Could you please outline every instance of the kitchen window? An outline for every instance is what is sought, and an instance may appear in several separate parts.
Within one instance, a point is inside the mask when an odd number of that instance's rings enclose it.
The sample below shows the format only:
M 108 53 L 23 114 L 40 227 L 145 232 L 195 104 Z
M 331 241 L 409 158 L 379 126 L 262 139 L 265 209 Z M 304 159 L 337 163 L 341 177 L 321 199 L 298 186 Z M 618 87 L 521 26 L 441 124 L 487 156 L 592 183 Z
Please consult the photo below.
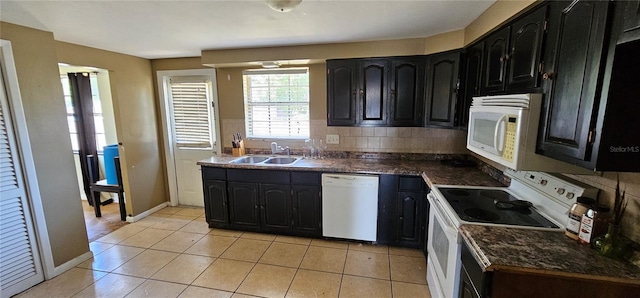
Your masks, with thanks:
M 309 138 L 309 79 L 308 68 L 287 68 L 285 69 L 247 70 L 243 71 L 244 102 L 246 133 L 248 138 L 259 138 L 304 139 Z

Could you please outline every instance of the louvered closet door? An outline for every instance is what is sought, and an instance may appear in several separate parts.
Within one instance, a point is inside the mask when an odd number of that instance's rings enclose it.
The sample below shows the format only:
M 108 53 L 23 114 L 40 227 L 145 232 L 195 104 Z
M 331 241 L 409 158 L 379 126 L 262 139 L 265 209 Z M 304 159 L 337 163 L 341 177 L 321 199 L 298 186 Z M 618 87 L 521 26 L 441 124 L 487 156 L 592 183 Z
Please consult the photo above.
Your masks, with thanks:
M 37 248 L 28 199 L 22 174 L 19 152 L 16 144 L 4 81 L 4 77 L 0 81 L 0 224 L 0 298 L 9 297 L 26 289 L 44 280 L 40 259 Z

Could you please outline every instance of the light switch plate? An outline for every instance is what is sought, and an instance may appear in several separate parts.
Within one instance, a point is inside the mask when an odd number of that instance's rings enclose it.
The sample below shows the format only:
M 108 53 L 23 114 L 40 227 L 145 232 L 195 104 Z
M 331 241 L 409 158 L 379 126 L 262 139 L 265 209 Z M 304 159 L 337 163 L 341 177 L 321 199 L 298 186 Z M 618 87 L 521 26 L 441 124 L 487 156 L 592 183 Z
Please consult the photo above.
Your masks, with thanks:
M 326 144 L 339 144 L 339 135 L 328 135 L 330 134 L 326 135 Z

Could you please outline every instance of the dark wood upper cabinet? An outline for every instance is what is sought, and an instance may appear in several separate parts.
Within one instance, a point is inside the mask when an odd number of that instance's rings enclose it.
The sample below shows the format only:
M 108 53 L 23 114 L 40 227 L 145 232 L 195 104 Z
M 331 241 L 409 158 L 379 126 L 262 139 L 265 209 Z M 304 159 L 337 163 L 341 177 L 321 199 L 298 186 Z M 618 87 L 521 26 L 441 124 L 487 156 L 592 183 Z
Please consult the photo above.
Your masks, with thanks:
M 388 102 L 388 76 L 389 62 L 386 60 L 368 60 L 361 63 L 359 79 L 360 86 L 357 92 L 357 98 L 359 115 L 358 119 L 360 125 L 364 126 L 375 125 L 382 125 L 386 124 L 387 116 L 387 110 L 386 106 Z
M 533 89 L 539 87 L 540 77 L 540 70 L 545 24 L 548 6 L 544 4 L 533 11 L 518 19 L 510 25 L 504 27 L 493 33 L 483 40 L 485 45 L 483 68 L 483 81 L 481 89 L 481 94 L 492 94 L 507 91 L 512 93 L 529 92 Z
M 504 90 L 506 73 L 506 64 L 508 59 L 509 47 L 510 27 L 505 27 L 487 37 L 484 41 L 486 49 L 485 48 L 484 71 L 484 76 L 482 88 L 482 93 L 486 94 L 494 92 L 498 92 Z
M 389 108 L 389 126 L 422 126 L 423 119 L 424 87 L 425 65 L 427 59 L 423 56 L 415 57 L 400 57 L 391 60 L 390 84 L 389 97 L 390 95 Z
M 510 50 L 508 61 L 508 73 L 506 83 L 506 89 L 511 90 L 525 90 L 539 86 L 540 78 L 540 65 L 542 54 L 543 39 L 548 6 L 544 5 L 521 19 L 514 22 L 511 27 Z
M 484 41 L 481 41 L 472 45 L 466 49 L 464 72 L 463 97 L 458 102 L 456 117 L 458 117 L 457 121 L 459 127 L 466 129 L 468 125 L 469 113 L 469 109 L 471 105 L 473 96 L 480 96 L 480 89 L 482 78 L 482 66 L 484 54 Z
M 548 23 L 548 33 L 545 53 L 544 84 L 545 97 L 539 131 L 538 153 L 575 164 L 579 161 L 590 160 L 592 146 L 595 135 L 595 121 L 604 60 L 603 50 L 605 46 L 610 1 L 585 1 L 569 2 L 550 2 L 550 17 Z
M 328 112 L 327 119 L 327 124 L 332 125 L 351 126 L 356 124 L 356 94 L 358 86 L 356 79 L 358 72 L 358 62 L 350 60 L 332 60 L 327 62 L 327 97 L 328 95 L 327 107 Z
M 454 126 L 459 83 L 460 53 L 459 51 L 449 53 L 430 55 L 427 60 L 427 64 L 426 87 L 427 91 L 426 106 L 426 118 L 425 125 L 429 126 L 450 127 Z
M 423 120 L 425 56 L 409 56 L 407 57 L 389 57 L 379 58 L 331 60 L 327 61 L 327 107 L 328 111 L 327 120 L 327 125 L 332 126 L 422 126 Z

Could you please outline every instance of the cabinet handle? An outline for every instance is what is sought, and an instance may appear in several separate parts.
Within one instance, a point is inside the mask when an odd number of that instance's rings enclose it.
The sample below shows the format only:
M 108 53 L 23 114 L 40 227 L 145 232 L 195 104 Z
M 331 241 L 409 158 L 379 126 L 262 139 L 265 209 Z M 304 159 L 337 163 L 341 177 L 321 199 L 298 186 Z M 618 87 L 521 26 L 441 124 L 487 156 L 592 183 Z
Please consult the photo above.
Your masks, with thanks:
M 543 80 L 547 80 L 549 79 L 553 80 L 555 76 L 555 73 L 551 71 L 547 72 L 545 72 L 542 76 Z
M 362 89 L 360 89 L 359 92 L 360 95 L 363 95 L 364 94 L 364 90 Z

